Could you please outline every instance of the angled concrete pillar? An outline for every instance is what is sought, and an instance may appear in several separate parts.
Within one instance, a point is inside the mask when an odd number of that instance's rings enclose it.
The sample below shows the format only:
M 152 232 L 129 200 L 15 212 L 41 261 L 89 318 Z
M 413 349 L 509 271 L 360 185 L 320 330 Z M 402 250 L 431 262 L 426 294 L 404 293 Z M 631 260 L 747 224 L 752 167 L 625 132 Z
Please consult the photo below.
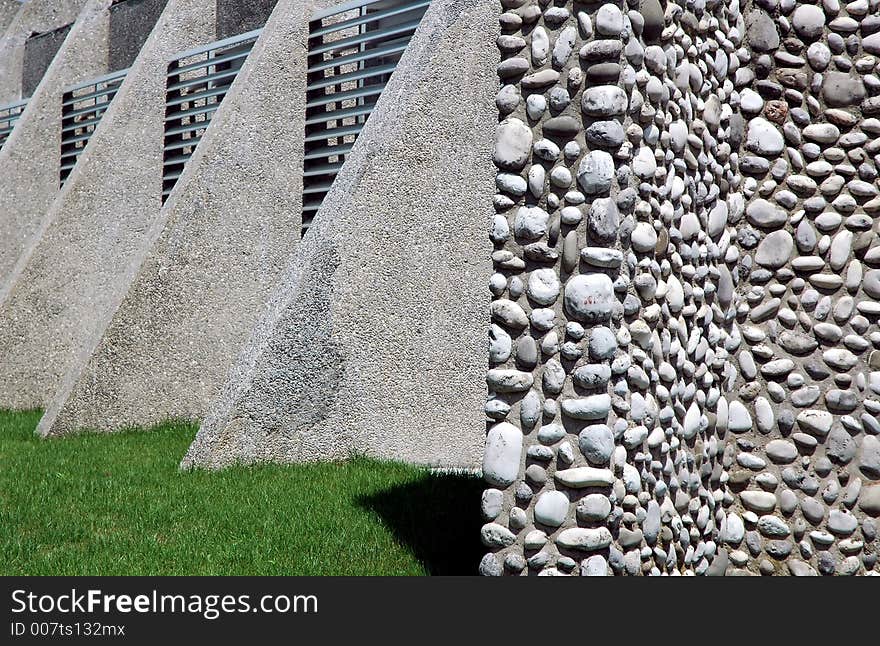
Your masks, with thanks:
M 115 303 L 114 294 L 128 285 L 143 256 L 161 207 L 161 187 L 167 62 L 175 52 L 210 42 L 214 33 L 214 0 L 171 0 L 58 196 L 44 218 L 39 231 L 25 247 L 5 285 L 0 287 L 0 407 L 25 408 L 40 406 L 57 390 L 60 380 L 84 341 Z M 46 108 L 47 139 L 58 130 L 60 91 Z M 90 3 L 87 9 L 106 18 L 109 0 Z M 57 147 L 53 167 L 57 174 Z M 23 138 L 26 133 L 16 130 L 15 134 Z
M 106 9 L 111 0 L 91 0 L 77 20 L 9 137 L 0 150 L 0 224 L 0 300 L 5 291 L 15 264 L 28 243 L 37 236 L 47 212 L 59 190 L 61 131 L 60 98 L 64 88 L 71 84 L 102 74 L 106 71 L 108 23 Z M 35 0 L 24 7 L 0 48 L 0 60 L 9 53 L 9 45 L 14 39 L 8 35 L 11 30 L 20 31 L 25 18 L 34 18 L 28 24 L 49 24 L 36 19 L 45 19 L 44 15 L 31 16 L 30 12 L 43 4 Z M 11 73 L 16 77 L 14 98 L 18 98 L 21 85 L 21 66 Z M 12 50 L 18 54 L 24 47 L 24 37 Z
M 23 98 L 21 92 L 22 72 L 24 56 L 24 44 L 32 34 L 47 32 L 74 22 L 83 8 L 87 4 L 87 0 L 28 0 L 20 9 L 11 20 L 0 42 L 0 105 Z
M 494 103 L 498 8 L 485 0 L 435 0 L 305 237 L 292 258 L 278 289 L 183 462 L 183 466 L 218 468 L 238 462 L 290 462 L 346 458 L 353 452 L 432 465 L 471 466 L 479 462 L 484 438 L 485 361 L 489 293 L 485 282 L 491 271 L 487 234 L 494 191 L 492 152 L 497 113 Z
M 68 433 L 82 428 L 112 430 L 134 425 L 146 426 L 170 417 L 197 418 L 205 414 L 251 330 L 271 289 L 300 237 L 304 103 L 306 75 L 305 47 L 311 3 L 303 0 L 281 0 L 212 121 L 148 237 L 153 245 L 127 293 L 117 292 L 121 302 L 103 321 L 103 330 L 91 340 L 48 407 L 39 429 L 42 434 Z

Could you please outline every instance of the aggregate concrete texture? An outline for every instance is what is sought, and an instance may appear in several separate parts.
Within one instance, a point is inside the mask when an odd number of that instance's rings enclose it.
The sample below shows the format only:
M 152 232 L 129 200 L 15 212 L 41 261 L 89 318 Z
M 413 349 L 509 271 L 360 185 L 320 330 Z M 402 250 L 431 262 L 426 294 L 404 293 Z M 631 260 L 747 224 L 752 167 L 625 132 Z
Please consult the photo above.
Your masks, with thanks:
M 31 0 L 21 7 L 9 24 L 0 41 L 0 105 L 28 97 L 21 97 L 22 83 L 22 73 L 24 54 L 24 45 L 29 36 L 36 33 L 44 33 L 75 21 L 83 7 L 87 4 L 87 0 Z
M 152 248 L 120 305 L 101 322 L 103 333 L 93 338 L 81 362 L 72 368 L 49 406 L 39 429 L 42 434 L 68 433 L 84 428 L 112 431 L 132 425 L 148 426 L 169 417 L 202 418 L 216 396 L 300 237 L 302 198 L 302 166 L 307 20 L 312 4 L 303 0 L 282 0 L 230 89 L 161 214 L 148 233 Z
M 46 71 L 51 64 L 70 31 L 72 24 L 67 24 L 45 33 L 32 36 L 25 41 L 22 71 L 22 87 L 21 92 L 23 97 L 31 96 L 42 79 Z
M 86 6 L 34 93 L 12 132 L 0 151 L 0 278 L 0 302 L 7 289 L 16 265 L 26 247 L 38 238 L 46 215 L 59 189 L 61 130 L 60 97 L 67 86 L 105 73 L 107 56 L 108 0 L 91 0 Z M 0 89 L 0 102 L 5 91 L 8 101 L 18 100 L 21 86 L 21 58 L 14 58 L 23 53 L 25 38 L 17 38 L 22 33 L 40 27 L 51 27 L 50 16 L 60 22 L 70 16 L 39 10 L 45 3 L 34 0 L 24 6 L 0 44 L 0 65 L 5 66 L 0 76 L 0 83 L 7 83 L 12 75 L 16 81 L 6 90 Z
M 5 30 L 14 19 L 17 13 L 22 9 L 22 5 L 15 0 L 0 0 L 0 38 L 4 34 Z
M 146 254 L 149 233 L 161 210 L 161 186 L 165 101 L 165 78 L 168 60 L 177 52 L 210 42 L 214 34 L 214 1 L 172 0 L 167 6 L 139 56 L 41 225 L 41 230 L 20 257 L 8 282 L 0 290 L 0 355 L 4 364 L 0 376 L 0 406 L 19 409 L 43 406 L 55 391 L 72 361 L 127 288 Z M 89 4 L 106 29 L 109 0 Z M 55 93 L 46 107 L 54 116 L 60 92 Z
M 112 4 L 110 12 L 110 28 L 108 62 L 108 72 L 112 72 L 130 67 L 136 59 L 159 17 L 167 4 L 169 0 L 123 0 Z
M 494 185 L 490 158 L 497 115 L 493 103 L 498 9 L 483 0 L 436 0 L 429 9 L 309 231 L 292 257 L 279 287 L 183 461 L 182 467 L 221 468 L 235 463 L 316 461 L 349 457 L 353 452 L 429 465 L 470 466 L 479 462 L 485 426 L 483 414 L 487 309 L 485 279 L 491 268 L 484 232 L 490 220 Z
M 279 0 L 252 0 L 244 3 L 237 0 L 217 0 L 217 39 L 224 39 L 262 27 L 267 21 Z

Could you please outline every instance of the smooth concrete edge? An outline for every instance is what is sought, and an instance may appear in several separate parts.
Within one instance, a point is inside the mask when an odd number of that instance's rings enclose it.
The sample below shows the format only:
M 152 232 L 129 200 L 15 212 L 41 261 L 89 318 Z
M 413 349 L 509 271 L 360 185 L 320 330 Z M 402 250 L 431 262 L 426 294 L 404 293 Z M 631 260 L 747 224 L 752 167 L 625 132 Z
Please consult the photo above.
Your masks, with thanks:
M 294 255 L 276 293 L 182 463 L 182 468 L 222 468 L 233 464 L 263 461 L 287 462 L 345 458 L 354 451 L 435 466 L 472 467 L 479 462 L 485 430 L 481 411 L 485 388 L 484 354 L 488 299 L 483 281 L 489 269 L 486 231 L 494 188 L 491 151 L 497 114 L 494 104 L 497 8 L 483 3 L 438 0 L 433 4 L 307 235 Z M 456 457 L 428 455 L 423 447 L 411 448 L 434 430 L 429 419 L 401 419 L 414 411 L 401 382 L 396 385 L 404 407 L 393 421 L 407 427 L 389 432 L 403 443 L 382 445 L 383 427 L 354 430 L 362 419 L 375 419 L 395 405 L 366 393 L 343 393 L 352 383 L 362 384 L 370 362 L 357 354 L 357 332 L 347 337 L 341 327 L 360 325 L 356 311 L 344 311 L 365 295 L 367 287 L 356 280 L 340 289 L 340 274 L 361 262 L 357 251 L 387 236 L 381 221 L 357 202 L 368 193 L 381 199 L 385 186 L 368 186 L 385 165 L 399 165 L 395 177 L 403 186 L 412 181 L 400 164 L 408 122 L 437 122 L 437 135 L 446 112 L 430 113 L 433 100 L 447 100 L 442 91 L 423 97 L 425 79 L 451 65 L 449 59 L 469 50 L 441 40 L 456 28 L 473 40 L 469 45 L 481 51 L 472 62 L 473 85 L 463 99 L 475 113 L 461 120 L 473 145 L 454 151 L 466 157 L 456 171 L 475 170 L 466 205 L 452 205 L 467 213 L 471 224 L 465 237 L 459 232 L 442 232 L 471 247 L 459 253 L 468 267 L 456 266 L 463 279 L 462 302 L 473 308 L 473 321 L 467 322 L 468 341 L 453 349 L 453 361 L 459 361 L 466 345 L 466 386 L 455 397 L 456 422 L 425 444 L 437 448 L 445 439 L 461 446 L 462 426 L 468 447 Z M 437 183 L 414 186 L 429 188 L 423 202 L 432 203 L 430 190 L 442 185 L 452 151 L 444 148 L 445 160 L 423 160 L 429 171 L 438 170 Z M 433 325 L 428 298 L 405 312 Z M 299 378 L 302 389 L 286 393 L 281 384 Z M 393 334 L 410 321 L 400 319 L 381 332 Z M 303 362 L 317 367 L 315 374 L 296 374 Z M 397 243 L 395 258 L 405 258 L 407 249 Z M 382 261 L 365 262 L 367 270 L 382 268 Z M 447 143 L 442 134 L 429 145 L 440 147 Z M 427 366 L 421 377 L 430 383 L 432 366 Z M 442 219 L 433 218 L 430 224 L 444 226 Z M 339 395 L 355 397 L 340 404 Z M 420 393 L 419 404 L 431 390 Z M 448 336 L 438 344 L 445 349 Z M 291 431 L 293 438 L 278 438 Z
M 305 95 L 306 0 L 281 0 L 217 112 L 151 232 L 150 251 L 126 295 L 64 378 L 39 427 L 42 434 L 72 433 L 82 429 L 109 431 L 152 425 L 170 417 L 194 418 L 203 416 L 255 322 L 269 292 L 299 238 L 301 215 L 302 123 L 304 115 L 300 98 Z M 301 55 L 290 52 L 290 43 L 300 43 Z

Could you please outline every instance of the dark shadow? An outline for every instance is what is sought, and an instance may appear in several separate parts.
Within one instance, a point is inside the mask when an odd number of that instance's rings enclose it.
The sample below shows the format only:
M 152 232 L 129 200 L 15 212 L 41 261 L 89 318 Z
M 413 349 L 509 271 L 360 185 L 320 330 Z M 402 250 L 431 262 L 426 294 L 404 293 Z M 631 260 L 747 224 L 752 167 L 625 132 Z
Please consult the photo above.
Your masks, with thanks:
M 478 504 L 485 485 L 477 476 L 444 474 L 427 474 L 420 480 L 369 495 L 359 496 L 356 501 L 358 505 L 379 515 L 398 541 L 407 547 L 418 560 L 422 562 L 431 575 L 452 576 L 475 576 L 483 552 L 479 537 L 482 524 Z

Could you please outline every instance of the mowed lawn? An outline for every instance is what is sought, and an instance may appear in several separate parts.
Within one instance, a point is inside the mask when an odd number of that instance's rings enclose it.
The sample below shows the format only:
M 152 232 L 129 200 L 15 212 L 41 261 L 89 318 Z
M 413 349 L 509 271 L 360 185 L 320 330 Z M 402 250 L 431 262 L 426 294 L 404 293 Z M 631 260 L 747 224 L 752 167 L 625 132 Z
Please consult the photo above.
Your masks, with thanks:
M 0 575 L 383 575 L 474 574 L 480 557 L 479 518 L 480 481 L 472 476 L 437 475 L 408 465 L 359 458 L 343 463 L 289 466 L 238 467 L 219 472 L 182 472 L 177 468 L 197 429 L 193 424 L 167 424 L 148 431 L 107 435 L 91 434 L 42 441 L 33 434 L 41 413 L 0 412 Z

